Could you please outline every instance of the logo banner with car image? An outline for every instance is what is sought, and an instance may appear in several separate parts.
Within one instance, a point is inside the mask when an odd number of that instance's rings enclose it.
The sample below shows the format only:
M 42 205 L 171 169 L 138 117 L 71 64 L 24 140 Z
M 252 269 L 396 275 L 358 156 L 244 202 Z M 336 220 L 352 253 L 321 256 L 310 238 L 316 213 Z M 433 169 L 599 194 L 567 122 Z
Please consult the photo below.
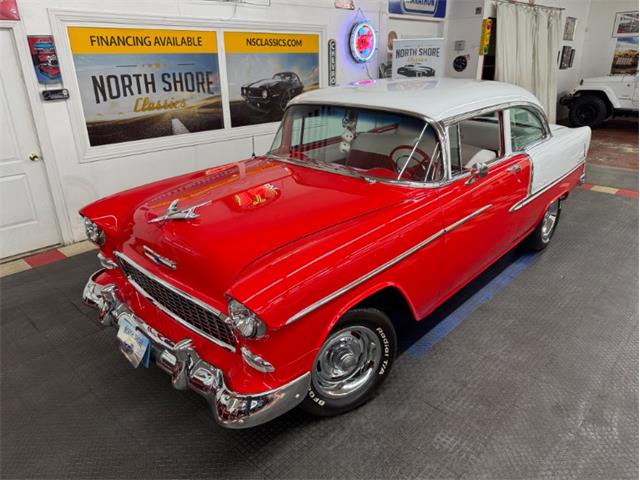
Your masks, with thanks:
M 279 121 L 289 100 L 303 92 L 319 88 L 319 34 L 286 34 L 258 32 L 224 32 L 224 38 L 231 120 L 232 127 Z
M 188 30 L 69 27 L 68 32 L 90 144 L 95 146 L 219 129 L 223 128 L 223 120 L 216 32 Z

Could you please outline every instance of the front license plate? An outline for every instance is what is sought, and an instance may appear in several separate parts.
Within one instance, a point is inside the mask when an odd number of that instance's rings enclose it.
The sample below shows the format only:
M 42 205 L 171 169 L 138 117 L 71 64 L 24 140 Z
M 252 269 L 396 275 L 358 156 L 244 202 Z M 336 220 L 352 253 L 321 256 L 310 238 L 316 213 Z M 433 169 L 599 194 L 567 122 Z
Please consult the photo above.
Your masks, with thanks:
M 128 320 L 122 316 L 119 321 L 119 328 L 117 336 L 120 350 L 133 366 L 136 368 L 142 363 L 147 368 L 149 364 L 150 350 L 150 340 L 143 334 Z

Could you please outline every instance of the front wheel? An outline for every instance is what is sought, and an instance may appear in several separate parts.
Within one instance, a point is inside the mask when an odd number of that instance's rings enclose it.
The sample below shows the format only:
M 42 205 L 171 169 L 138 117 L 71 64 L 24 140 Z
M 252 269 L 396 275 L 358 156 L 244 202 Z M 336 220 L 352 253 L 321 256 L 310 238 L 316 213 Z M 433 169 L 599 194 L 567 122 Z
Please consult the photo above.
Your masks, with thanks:
M 561 200 L 556 200 L 546 210 L 543 218 L 535 229 L 527 239 L 526 243 L 529 248 L 536 251 L 540 251 L 547 247 L 555 231 L 560 218 L 561 208 Z
M 397 350 L 395 330 L 389 318 L 381 311 L 371 308 L 350 310 L 340 319 L 323 344 L 314 361 L 311 373 L 311 382 L 307 396 L 299 406 L 307 412 L 321 416 L 329 416 L 341 414 L 357 407 L 368 401 L 390 372 Z
M 569 118 L 571 126 L 576 127 L 588 126 L 592 128 L 598 127 L 607 118 L 607 105 L 603 99 L 594 95 L 583 95 L 574 100 L 570 107 Z

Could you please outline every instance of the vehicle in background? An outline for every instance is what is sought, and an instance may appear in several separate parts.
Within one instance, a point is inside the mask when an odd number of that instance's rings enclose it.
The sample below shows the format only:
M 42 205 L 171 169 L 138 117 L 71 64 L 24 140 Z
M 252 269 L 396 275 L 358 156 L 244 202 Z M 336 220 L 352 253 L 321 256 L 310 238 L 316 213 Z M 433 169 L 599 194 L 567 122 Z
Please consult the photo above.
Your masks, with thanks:
M 571 126 L 576 127 L 587 126 L 593 128 L 600 126 L 604 121 L 614 116 L 629 116 L 638 114 L 638 72 L 634 75 L 614 75 L 582 79 L 577 87 L 560 99 L 560 104 L 569 108 L 569 121 Z
M 294 72 L 281 72 L 273 75 L 272 79 L 263 79 L 241 86 L 241 95 L 249 106 L 257 110 L 265 112 L 277 110 L 283 112 L 291 99 L 300 94 L 304 90 L 304 86 L 298 75 Z
M 431 67 L 425 65 L 417 64 L 409 64 L 398 68 L 397 73 L 400 75 L 407 77 L 431 77 L 435 75 L 435 70 Z

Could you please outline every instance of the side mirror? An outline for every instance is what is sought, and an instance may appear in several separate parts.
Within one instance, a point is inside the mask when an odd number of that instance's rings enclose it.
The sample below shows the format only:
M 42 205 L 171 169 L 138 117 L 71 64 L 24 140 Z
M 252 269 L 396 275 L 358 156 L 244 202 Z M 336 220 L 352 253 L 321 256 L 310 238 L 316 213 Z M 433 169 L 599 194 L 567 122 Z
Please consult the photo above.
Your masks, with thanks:
M 473 183 L 480 178 L 486 177 L 489 171 L 489 168 L 487 164 L 482 162 L 478 162 L 472 166 L 470 173 L 470 178 L 465 182 L 468 186 Z

